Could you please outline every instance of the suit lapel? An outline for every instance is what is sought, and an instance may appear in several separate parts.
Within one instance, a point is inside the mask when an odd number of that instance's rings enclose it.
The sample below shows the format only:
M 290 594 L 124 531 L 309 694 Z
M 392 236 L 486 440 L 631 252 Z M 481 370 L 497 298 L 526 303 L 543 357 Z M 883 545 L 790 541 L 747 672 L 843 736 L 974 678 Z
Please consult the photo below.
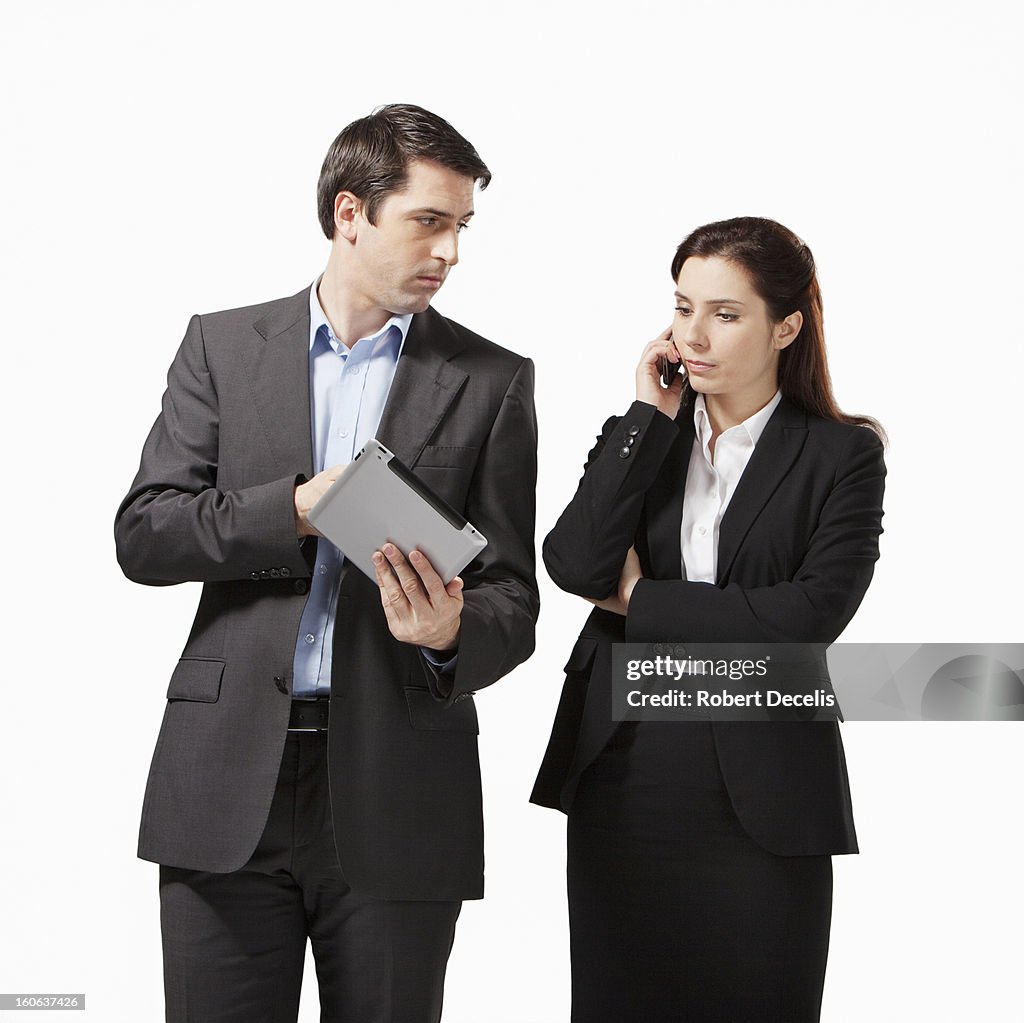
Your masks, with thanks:
M 442 419 L 467 378 L 467 373 L 448 362 L 463 346 L 443 317 L 431 308 L 413 317 L 377 433 L 377 438 L 408 466 L 414 465 L 420 453 Z
M 719 586 L 727 576 L 742 543 L 751 526 L 798 457 L 807 437 L 806 414 L 783 398 L 775 412 L 769 420 L 744 470 L 721 523 L 719 535 L 717 581 Z
M 681 407 L 676 419 L 679 436 L 668 453 L 654 482 L 649 489 L 646 498 L 646 515 L 649 555 L 655 579 L 680 579 L 682 575 L 681 566 L 681 525 L 683 498 L 693 440 L 695 434 L 692 405 Z
M 292 297 L 275 302 L 253 325 L 263 341 L 256 345 L 246 346 L 244 353 L 254 398 L 268 444 L 280 465 L 282 475 L 302 471 L 308 478 L 313 476 L 309 371 L 309 286 Z

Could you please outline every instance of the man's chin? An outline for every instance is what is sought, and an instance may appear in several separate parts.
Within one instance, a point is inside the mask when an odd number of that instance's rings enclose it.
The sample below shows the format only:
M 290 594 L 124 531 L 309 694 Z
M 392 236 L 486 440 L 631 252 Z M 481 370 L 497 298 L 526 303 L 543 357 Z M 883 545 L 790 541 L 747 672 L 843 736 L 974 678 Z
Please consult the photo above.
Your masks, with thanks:
M 401 303 L 397 303 L 390 311 L 396 315 L 415 314 L 424 312 L 429 306 L 435 293 L 406 297 Z

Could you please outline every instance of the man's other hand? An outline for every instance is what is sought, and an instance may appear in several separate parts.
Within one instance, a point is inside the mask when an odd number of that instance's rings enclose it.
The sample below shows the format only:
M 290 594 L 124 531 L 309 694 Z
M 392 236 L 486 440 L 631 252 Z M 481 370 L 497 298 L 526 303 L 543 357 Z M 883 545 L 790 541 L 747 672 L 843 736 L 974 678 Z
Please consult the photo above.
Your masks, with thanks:
M 324 470 L 305 483 L 296 487 L 294 494 L 296 532 L 299 537 L 321 535 L 307 518 L 309 512 L 343 472 L 349 463 L 343 463 Z

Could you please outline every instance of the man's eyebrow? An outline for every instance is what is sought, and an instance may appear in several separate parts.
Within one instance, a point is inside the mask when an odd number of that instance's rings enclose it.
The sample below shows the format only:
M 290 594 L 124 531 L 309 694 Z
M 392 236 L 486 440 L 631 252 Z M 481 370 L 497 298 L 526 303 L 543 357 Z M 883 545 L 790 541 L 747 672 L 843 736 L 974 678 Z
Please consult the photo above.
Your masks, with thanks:
M 738 300 L 726 298 L 719 298 L 717 299 L 707 300 L 704 305 L 712 305 L 731 304 L 741 306 L 745 304 Z M 675 291 L 674 296 L 678 300 L 690 301 L 686 296 L 677 291 Z
M 409 216 L 413 217 L 425 215 L 429 215 L 444 219 L 454 219 L 454 215 L 451 212 L 429 207 L 424 207 L 410 212 Z M 466 220 L 473 216 L 475 211 L 471 210 L 459 218 L 461 220 Z

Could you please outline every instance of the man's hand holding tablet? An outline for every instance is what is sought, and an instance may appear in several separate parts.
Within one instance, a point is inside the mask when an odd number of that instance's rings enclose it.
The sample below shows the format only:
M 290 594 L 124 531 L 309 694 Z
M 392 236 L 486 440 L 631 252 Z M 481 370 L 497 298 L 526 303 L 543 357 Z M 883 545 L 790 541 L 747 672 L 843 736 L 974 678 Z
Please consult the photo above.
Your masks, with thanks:
M 376 577 L 390 631 L 397 640 L 442 652 L 454 650 L 458 645 L 463 598 L 463 581 L 458 575 L 445 585 L 424 554 L 417 550 L 411 551 L 408 560 L 394 544 L 388 543 L 373 555 Z
M 300 496 L 301 487 L 296 490 L 297 517 L 336 545 L 349 561 L 377 583 L 391 633 L 401 641 L 442 652 L 454 649 L 458 644 L 463 598 L 463 579 L 458 575 L 486 545 L 486 539 L 459 513 L 436 494 L 376 439 L 369 441 L 351 464 L 328 470 L 309 481 L 310 493 Z M 303 517 L 300 504 L 319 489 L 320 497 Z

